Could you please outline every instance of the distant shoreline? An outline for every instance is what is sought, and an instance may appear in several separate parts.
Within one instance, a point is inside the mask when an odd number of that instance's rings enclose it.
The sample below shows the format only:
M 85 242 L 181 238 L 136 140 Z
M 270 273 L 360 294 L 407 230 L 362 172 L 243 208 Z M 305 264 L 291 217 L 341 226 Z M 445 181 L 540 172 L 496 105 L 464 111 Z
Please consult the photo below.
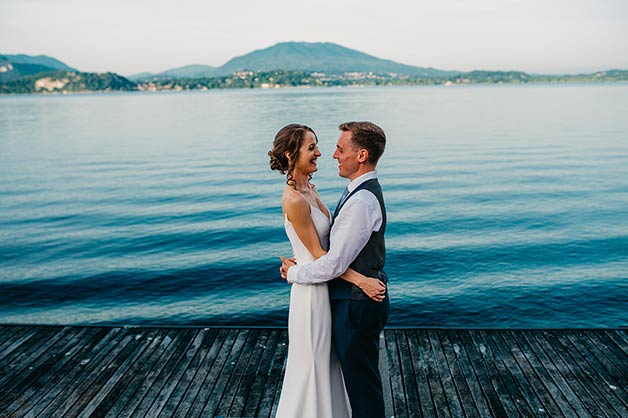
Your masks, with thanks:
M 622 84 L 628 82 L 628 70 L 611 70 L 590 74 L 568 75 L 531 75 L 522 72 L 484 71 L 475 71 L 447 77 L 418 77 L 391 73 L 383 74 L 354 72 L 329 74 L 318 72 L 290 71 L 271 71 L 267 72 L 239 71 L 228 76 L 197 78 L 153 78 L 149 80 L 132 81 L 115 73 L 86 73 L 61 71 L 37 74 L 6 82 L 0 84 L 0 95 L 25 94 L 67 94 L 86 93 L 186 91 L 202 91 L 232 89 L 271 89 L 294 88 L 349 87 L 355 88 L 399 86 L 438 86 L 449 87 L 475 85 L 521 85 L 536 84 L 559 85 L 594 84 Z

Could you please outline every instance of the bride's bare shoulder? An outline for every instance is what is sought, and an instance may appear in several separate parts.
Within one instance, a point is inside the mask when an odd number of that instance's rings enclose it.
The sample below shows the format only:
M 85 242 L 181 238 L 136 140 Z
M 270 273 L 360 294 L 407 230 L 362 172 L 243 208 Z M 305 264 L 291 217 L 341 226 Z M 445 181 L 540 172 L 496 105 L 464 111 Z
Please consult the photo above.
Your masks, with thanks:
M 288 215 L 289 219 L 291 219 L 297 216 L 301 216 L 304 214 L 309 214 L 310 208 L 308 203 L 304 196 L 296 190 L 287 187 L 284 191 L 282 198 L 282 205 L 284 213 Z

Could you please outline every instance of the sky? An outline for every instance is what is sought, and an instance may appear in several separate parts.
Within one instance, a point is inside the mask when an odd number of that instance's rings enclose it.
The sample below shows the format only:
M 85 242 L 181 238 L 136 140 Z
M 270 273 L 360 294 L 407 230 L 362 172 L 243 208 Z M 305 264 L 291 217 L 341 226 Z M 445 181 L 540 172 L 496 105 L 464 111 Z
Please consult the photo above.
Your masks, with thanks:
M 608 69 L 628 69 L 628 0 L 326 0 L 309 1 L 286 0 L 0 0 L 0 53 L 9 54 L 48 55 L 82 71 L 91 72 L 111 71 L 124 75 L 146 72 L 156 72 L 191 64 L 220 66 L 232 58 L 285 41 L 332 42 L 379 57 L 411 65 L 449 70 L 515 70 L 545 74 L 591 72 Z

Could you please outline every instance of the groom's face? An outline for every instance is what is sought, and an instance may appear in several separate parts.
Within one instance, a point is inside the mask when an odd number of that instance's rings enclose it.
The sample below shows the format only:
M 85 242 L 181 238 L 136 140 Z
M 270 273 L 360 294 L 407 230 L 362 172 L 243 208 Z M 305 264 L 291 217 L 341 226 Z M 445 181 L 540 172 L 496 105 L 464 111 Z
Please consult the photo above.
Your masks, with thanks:
M 353 134 L 349 131 L 342 131 L 337 142 L 336 149 L 332 157 L 338 161 L 339 176 L 345 178 L 352 180 L 359 168 L 358 153 L 359 155 L 357 148 L 351 138 Z

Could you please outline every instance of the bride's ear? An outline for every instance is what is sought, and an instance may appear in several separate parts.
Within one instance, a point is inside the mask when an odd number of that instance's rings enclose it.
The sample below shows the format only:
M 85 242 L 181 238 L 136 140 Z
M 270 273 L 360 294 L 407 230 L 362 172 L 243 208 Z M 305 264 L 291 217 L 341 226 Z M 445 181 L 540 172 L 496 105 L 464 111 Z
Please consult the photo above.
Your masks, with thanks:
M 292 159 L 290 154 L 289 151 L 286 151 L 285 150 L 284 155 L 288 161 L 291 161 Z

